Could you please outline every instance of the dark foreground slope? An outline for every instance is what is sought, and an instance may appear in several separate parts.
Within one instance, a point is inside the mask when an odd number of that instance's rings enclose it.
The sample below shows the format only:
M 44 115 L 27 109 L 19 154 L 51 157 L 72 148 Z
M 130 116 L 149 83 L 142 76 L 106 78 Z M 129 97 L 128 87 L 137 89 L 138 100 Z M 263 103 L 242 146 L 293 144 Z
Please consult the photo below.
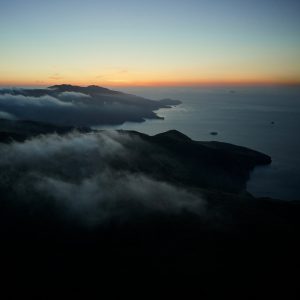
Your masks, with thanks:
M 0 206 L 1 264 L 4 287 L 8 282 L 13 285 L 12 291 L 31 296 L 36 293 L 41 299 L 68 299 L 78 297 L 88 299 L 101 295 L 112 284 L 111 294 L 118 291 L 137 291 L 139 286 L 144 286 L 141 298 L 160 287 L 168 291 L 169 297 L 183 287 L 187 296 L 192 289 L 199 298 L 225 297 L 237 295 L 239 299 L 252 299 L 269 298 L 283 291 L 286 299 L 297 292 L 297 273 L 299 269 L 299 222 L 300 203 L 268 199 L 257 199 L 245 192 L 245 185 L 250 171 L 257 165 L 271 163 L 270 157 L 252 150 L 228 144 L 212 142 L 196 142 L 176 131 L 171 131 L 151 137 L 137 132 L 96 132 L 85 130 L 74 133 L 72 128 L 51 127 L 40 123 L 42 136 L 37 135 L 39 123 L 10 123 L 6 121 L 0 144 L 0 183 L 1 199 Z M 15 135 L 23 137 L 14 142 Z

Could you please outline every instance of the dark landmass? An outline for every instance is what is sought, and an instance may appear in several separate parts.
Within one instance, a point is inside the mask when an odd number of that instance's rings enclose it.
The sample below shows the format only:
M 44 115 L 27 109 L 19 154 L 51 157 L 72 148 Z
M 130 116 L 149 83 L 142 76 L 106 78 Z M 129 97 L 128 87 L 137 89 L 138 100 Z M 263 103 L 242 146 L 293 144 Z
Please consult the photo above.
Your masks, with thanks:
M 118 134 L 129 136 L 133 138 L 137 137 L 142 141 L 148 142 L 146 145 L 141 145 L 141 149 L 136 148 L 136 144 L 128 145 L 131 153 L 135 153 L 135 160 L 131 160 L 129 164 L 124 164 L 123 157 L 115 161 L 116 169 L 134 172 L 141 172 L 159 180 L 173 183 L 177 185 L 199 187 L 232 192 L 240 192 L 245 190 L 247 180 L 250 172 L 256 165 L 266 165 L 271 163 L 271 158 L 264 154 L 242 147 L 219 142 L 202 142 L 194 141 L 178 131 L 174 130 L 152 136 L 133 131 L 126 131 L 118 130 Z M 52 125 L 30 121 L 13 121 L 0 119 L 0 142 L 9 142 L 16 141 L 23 142 L 27 139 L 43 134 L 48 134 L 52 133 L 63 134 L 76 130 L 83 133 L 102 132 L 106 131 L 93 131 L 88 128 L 65 127 Z
M 159 100 L 159 103 L 166 108 L 170 108 L 168 107 L 179 105 L 181 102 L 179 100 L 175 100 L 167 98 L 168 99 L 163 99 Z
M 167 99 L 156 101 L 96 86 L 83 87 L 64 84 L 62 85 L 57 85 L 42 89 L 0 89 L 0 112 L 8 113 L 14 118 L 21 120 L 29 120 L 67 126 L 79 126 L 110 125 L 121 124 L 127 121 L 136 122 L 142 122 L 146 119 L 162 119 L 154 111 L 163 108 L 169 108 L 175 105 L 179 105 L 181 102 L 177 100 Z
M 242 147 L 220 142 L 205 142 L 195 141 L 175 130 L 151 136 L 132 131 L 120 131 L 112 133 L 81 128 L 65 127 L 29 122 L 0 120 L 0 184 L 1 200 L 0 231 L 2 242 L 1 266 L 8 278 L 14 277 L 15 282 L 26 282 L 27 288 L 39 291 L 47 298 L 59 282 L 67 297 L 74 297 L 91 293 L 102 294 L 108 282 L 128 290 L 137 290 L 136 285 L 142 285 L 145 291 L 153 291 L 160 287 L 167 290 L 169 296 L 184 286 L 186 295 L 193 290 L 206 299 L 230 293 L 231 297 L 255 299 L 259 290 L 259 298 L 279 295 L 280 290 L 286 298 L 297 293 L 297 278 L 293 275 L 299 271 L 300 230 L 300 201 L 289 202 L 264 198 L 255 198 L 246 192 L 246 183 L 254 166 L 271 164 L 271 158 L 259 152 Z M 111 214 L 100 222 L 86 224 L 76 213 L 65 212 L 72 206 L 71 201 L 97 199 L 98 193 L 105 195 L 114 203 L 113 207 L 101 196 L 104 206 L 99 207 Z M 89 178 L 100 177 L 101 189 L 96 190 Z M 162 198 L 167 203 L 154 209 L 151 205 Z M 38 190 L 50 178 L 52 189 Z M 173 195 L 174 199 L 163 198 L 164 194 Z M 110 195 L 119 190 L 118 199 Z M 80 198 L 82 191 L 86 192 L 86 197 Z M 93 212 L 99 209 L 97 205 L 92 207 Z M 143 206 L 143 201 L 149 201 L 148 206 Z M 106 162 L 102 166 L 101 156 Z M 172 200 L 177 203 L 174 210 Z M 55 193 L 54 186 L 61 194 Z M 80 182 L 88 182 L 83 187 Z M 62 200 L 71 194 L 67 201 Z
M 55 93 L 60 92 L 77 92 L 86 94 L 91 95 L 96 94 L 103 94 L 116 95 L 120 95 L 124 94 L 124 93 L 117 91 L 112 90 L 94 85 L 86 86 L 88 87 L 83 87 L 66 84 L 60 84 L 62 85 L 58 85 L 50 86 L 49 89 L 51 89 L 55 91 Z M 33 92 L 35 92 L 35 90 L 31 90 L 31 94 Z
M 65 134 L 74 130 L 82 132 L 91 132 L 92 130 L 88 127 L 63 126 L 55 125 L 52 124 L 26 120 L 22 121 L 11 120 L 5 119 L 0 119 L 0 142 L 4 143 L 9 142 L 17 141 L 18 142 L 23 142 L 27 139 L 43 134 L 50 134 L 52 133 Z
M 210 132 L 211 135 L 218 135 L 218 132 L 212 131 L 214 132 Z

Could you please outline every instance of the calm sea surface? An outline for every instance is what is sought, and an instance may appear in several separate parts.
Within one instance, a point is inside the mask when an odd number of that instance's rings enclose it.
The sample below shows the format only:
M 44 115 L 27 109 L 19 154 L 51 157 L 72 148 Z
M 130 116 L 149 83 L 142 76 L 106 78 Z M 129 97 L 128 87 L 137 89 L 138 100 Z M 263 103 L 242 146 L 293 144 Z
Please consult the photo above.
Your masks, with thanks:
M 273 161 L 270 166 L 256 168 L 252 173 L 248 185 L 248 191 L 256 196 L 266 196 L 290 200 L 300 200 L 300 87 L 281 88 L 277 87 L 259 88 L 230 88 L 122 88 L 118 90 L 152 99 L 171 98 L 181 100 L 183 104 L 171 109 L 162 109 L 157 112 L 165 120 L 148 120 L 143 123 L 126 123 L 120 126 L 110 128 L 135 130 L 152 135 L 172 129 L 176 129 L 196 140 L 214 140 L 227 142 L 248 147 L 265 153 L 271 156 Z M 218 135 L 210 135 L 214 130 Z

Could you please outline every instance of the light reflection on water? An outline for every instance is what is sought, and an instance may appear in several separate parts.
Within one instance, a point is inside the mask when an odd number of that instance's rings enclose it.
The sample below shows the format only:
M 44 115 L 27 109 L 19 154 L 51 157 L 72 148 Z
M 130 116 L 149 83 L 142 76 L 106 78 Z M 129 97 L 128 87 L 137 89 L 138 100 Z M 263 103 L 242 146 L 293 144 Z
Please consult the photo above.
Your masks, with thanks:
M 271 156 L 273 160 L 272 166 L 256 168 L 252 174 L 248 184 L 248 191 L 257 196 L 265 196 L 290 200 L 295 199 L 300 199 L 300 141 L 298 137 L 300 130 L 300 89 L 295 87 L 291 88 L 215 88 L 211 89 L 197 88 L 128 88 L 123 91 L 153 99 L 171 98 L 180 100 L 184 103 L 179 106 L 168 109 L 161 109 L 156 113 L 165 120 L 148 120 L 142 123 L 126 123 L 120 126 L 104 126 L 104 128 L 124 129 L 140 131 L 151 135 L 172 129 L 176 129 L 196 140 L 214 140 L 226 142 L 248 147 L 265 153 Z M 210 132 L 218 132 L 218 135 L 211 136 Z

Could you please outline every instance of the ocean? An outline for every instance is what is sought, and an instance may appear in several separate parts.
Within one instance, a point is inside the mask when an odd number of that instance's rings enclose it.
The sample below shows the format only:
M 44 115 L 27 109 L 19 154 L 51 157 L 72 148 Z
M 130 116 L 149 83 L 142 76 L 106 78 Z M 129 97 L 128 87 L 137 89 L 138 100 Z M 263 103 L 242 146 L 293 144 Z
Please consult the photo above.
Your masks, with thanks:
M 250 87 L 172 88 L 156 88 L 150 87 L 144 88 L 136 87 L 134 88 L 119 88 L 121 91 L 156 100 L 167 98 L 182 100 L 182 105 L 168 109 L 161 109 L 156 113 L 165 120 L 147 120 L 142 123 L 125 123 L 119 126 L 105 126 L 100 128 L 134 130 L 152 135 L 172 129 L 178 130 L 195 140 L 209 141 L 213 140 L 231 143 L 251 148 L 272 156 L 272 162 L 271 166 L 257 167 L 252 173 L 246 189 L 253 195 L 259 197 L 269 197 L 287 200 L 300 200 L 300 87 Z M 212 131 L 218 135 L 211 135 Z

